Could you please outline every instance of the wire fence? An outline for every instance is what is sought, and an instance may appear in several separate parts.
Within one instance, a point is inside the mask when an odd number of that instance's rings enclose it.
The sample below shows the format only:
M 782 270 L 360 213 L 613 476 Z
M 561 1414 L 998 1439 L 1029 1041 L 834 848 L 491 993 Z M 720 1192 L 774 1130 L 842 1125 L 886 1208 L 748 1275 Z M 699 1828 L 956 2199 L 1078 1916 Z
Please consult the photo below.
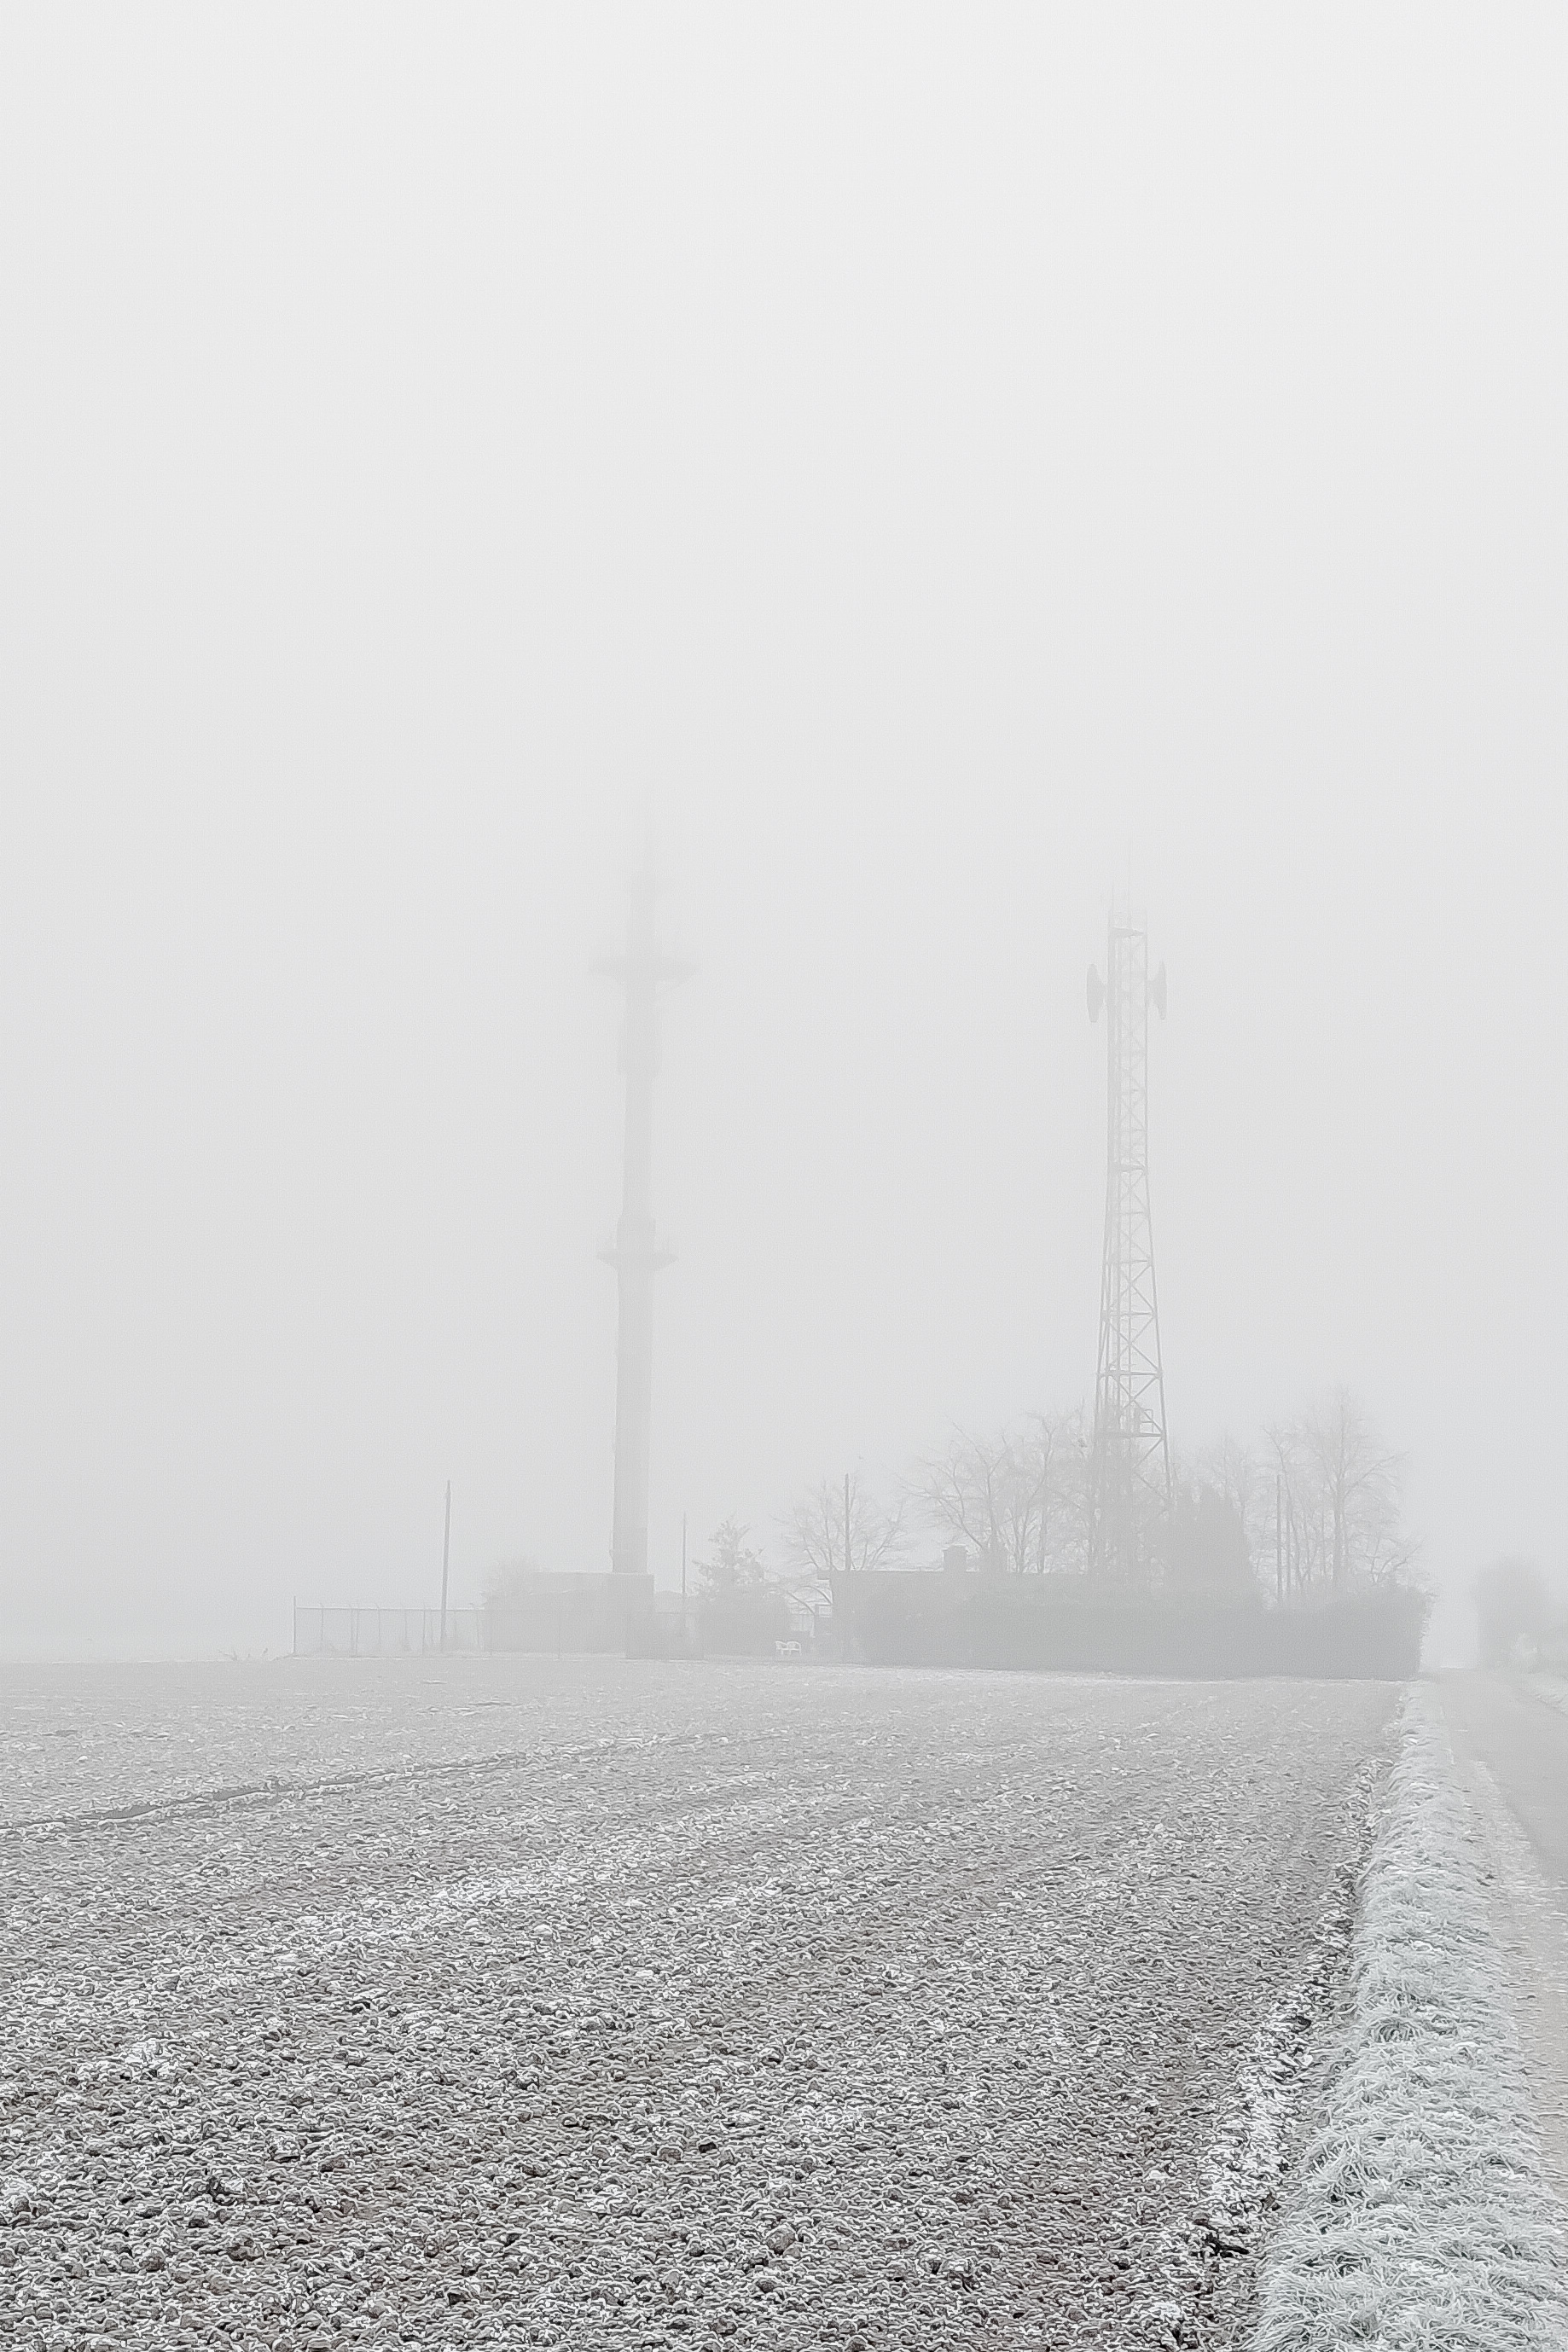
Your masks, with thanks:
M 699 1603 L 672 1593 L 655 1593 L 651 1578 L 563 1572 L 540 1574 L 481 1608 L 440 1609 L 293 1603 L 293 1654 L 366 1657 L 447 1653 L 517 1653 L 668 1657 L 706 1654 L 798 1655 L 822 1653 L 815 1613 L 781 1594 L 746 1595 L 729 1604 Z
M 308 1605 L 294 1603 L 293 1646 L 294 1654 L 377 1655 L 447 1651 L 479 1651 L 487 1646 L 484 1612 L 474 1609 L 451 1609 L 446 1612 L 443 1640 L 443 1612 L 438 1609 Z

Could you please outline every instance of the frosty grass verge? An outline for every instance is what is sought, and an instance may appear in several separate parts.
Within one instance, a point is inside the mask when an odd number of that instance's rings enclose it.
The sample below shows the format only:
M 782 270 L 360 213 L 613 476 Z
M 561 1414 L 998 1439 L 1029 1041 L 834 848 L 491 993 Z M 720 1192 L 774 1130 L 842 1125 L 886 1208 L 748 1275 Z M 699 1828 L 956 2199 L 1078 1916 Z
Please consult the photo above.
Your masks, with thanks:
M 1310 2147 L 1263 2281 L 1255 2352 L 1331 2352 L 1361 2343 L 1385 2352 L 1496 2352 L 1568 2344 L 1563 2217 L 1542 2177 L 1529 2092 L 1489 1921 L 1483 1872 L 1435 1692 L 1418 1685 L 1407 1696 L 1385 1822 L 1367 1869 L 1352 1958 L 1351 2013 L 1321 2129 Z

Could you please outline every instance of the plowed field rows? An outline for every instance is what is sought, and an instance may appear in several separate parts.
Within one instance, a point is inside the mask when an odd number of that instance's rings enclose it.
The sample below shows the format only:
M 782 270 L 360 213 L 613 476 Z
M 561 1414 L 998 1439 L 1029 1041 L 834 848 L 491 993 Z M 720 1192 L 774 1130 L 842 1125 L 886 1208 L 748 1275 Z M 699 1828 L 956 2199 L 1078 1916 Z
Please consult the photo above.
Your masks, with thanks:
M 1250 2309 L 1251 2255 L 1314 2078 L 1394 1695 L 1386 1685 L 1193 1685 L 714 1664 L 472 1658 L 7 1673 L 1 1683 L 0 2326 L 27 2346 L 725 2345 L 764 2347 L 1220 2344 L 1235 2340 Z

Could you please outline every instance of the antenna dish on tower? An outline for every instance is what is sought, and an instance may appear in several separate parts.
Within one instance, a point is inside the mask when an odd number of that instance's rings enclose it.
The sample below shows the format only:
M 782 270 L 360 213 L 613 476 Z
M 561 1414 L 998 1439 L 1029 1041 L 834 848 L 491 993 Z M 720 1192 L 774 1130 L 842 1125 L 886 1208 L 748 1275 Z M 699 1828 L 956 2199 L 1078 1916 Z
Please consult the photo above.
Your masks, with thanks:
M 1105 994 L 1105 988 L 1095 966 L 1091 964 L 1089 970 L 1087 981 L 1087 998 L 1089 1015 L 1091 1023 L 1098 1023 Z
M 1149 989 L 1150 999 L 1163 1021 L 1166 1016 L 1167 998 L 1166 969 L 1163 961 Z

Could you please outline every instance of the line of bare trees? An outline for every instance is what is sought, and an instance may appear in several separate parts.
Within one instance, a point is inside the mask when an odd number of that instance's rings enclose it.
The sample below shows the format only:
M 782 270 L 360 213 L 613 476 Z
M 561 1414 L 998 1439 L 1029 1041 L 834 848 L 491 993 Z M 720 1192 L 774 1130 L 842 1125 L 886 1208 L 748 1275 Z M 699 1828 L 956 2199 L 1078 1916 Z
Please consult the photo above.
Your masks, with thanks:
M 1192 1588 L 1262 1591 L 1282 1602 L 1303 1602 L 1369 1591 L 1404 1580 L 1416 1553 L 1403 1514 L 1403 1457 L 1390 1448 L 1361 1400 L 1342 1386 L 1247 1444 L 1229 1434 L 1173 1465 L 1174 1499 L 1161 1536 L 1162 1573 L 1166 1583 Z M 782 1559 L 767 1567 L 769 1580 L 803 1598 L 824 1592 L 830 1576 L 909 1563 L 934 1545 L 963 1548 L 967 1563 L 988 1572 L 1024 1576 L 1085 1576 L 1091 1561 L 1092 1508 L 1089 1428 L 1082 1410 L 1036 1414 L 990 1433 L 955 1429 L 942 1446 L 921 1457 L 892 1493 L 879 1496 L 858 1473 L 824 1480 L 802 1496 L 782 1524 Z M 763 1560 L 746 1530 L 729 1521 L 715 1535 L 704 1590 L 733 1590 L 738 1552 L 744 1551 L 743 1580 L 761 1582 Z
M 1373 1589 L 1400 1580 L 1415 1565 L 1416 1548 L 1404 1517 L 1404 1457 L 1390 1448 L 1364 1407 L 1351 1391 L 1341 1386 L 1321 1403 L 1288 1423 L 1269 1427 L 1265 1433 L 1267 1451 L 1256 1466 L 1249 1492 L 1253 1557 L 1276 1556 L 1280 1598 Z
M 926 1525 L 948 1545 L 962 1546 L 979 1566 L 996 1571 L 1026 1575 L 1081 1571 L 1088 1564 L 1090 1532 L 1089 1454 L 1084 1415 L 1078 1411 L 1038 1414 L 987 1435 L 955 1429 L 944 1448 L 923 1458 L 911 1476 L 910 1488 Z

